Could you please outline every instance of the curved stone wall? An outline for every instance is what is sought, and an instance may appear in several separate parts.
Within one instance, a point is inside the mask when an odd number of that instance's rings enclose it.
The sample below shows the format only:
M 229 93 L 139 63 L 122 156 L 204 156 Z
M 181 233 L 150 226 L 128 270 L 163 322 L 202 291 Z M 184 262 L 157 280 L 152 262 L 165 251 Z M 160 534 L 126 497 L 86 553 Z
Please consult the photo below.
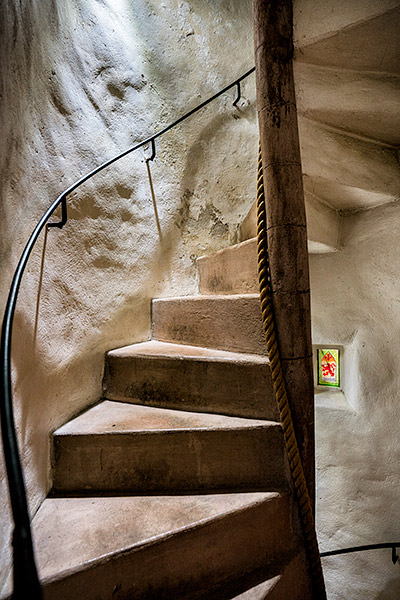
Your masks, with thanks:
M 100 397 L 104 352 L 110 348 L 149 338 L 150 298 L 196 291 L 196 257 L 236 241 L 238 225 L 248 210 L 255 195 L 256 137 L 254 78 L 243 84 L 244 98 L 237 109 L 232 107 L 235 89 L 157 142 L 157 158 L 151 166 L 156 199 L 156 212 L 151 198 L 143 151 L 129 156 L 76 191 L 69 201 L 69 221 L 62 231 L 50 229 L 43 252 L 44 234 L 35 248 L 22 285 L 16 314 L 13 344 L 13 372 L 17 418 L 31 508 L 34 513 L 50 486 L 49 433 Z M 85 172 L 158 130 L 244 73 L 253 64 L 250 2 L 193 2 L 138 0 L 134 2 L 83 0 L 64 2 L 16 3 L 9 0 L 1 4 L 1 130 L 0 165 L 2 181 L 0 205 L 1 309 L 21 250 L 38 219 L 59 193 Z M 7 574 L 10 532 L 9 515 L 3 509 L 0 520 L 2 582 Z M 2 474 L 1 497 L 6 498 L 6 482 Z

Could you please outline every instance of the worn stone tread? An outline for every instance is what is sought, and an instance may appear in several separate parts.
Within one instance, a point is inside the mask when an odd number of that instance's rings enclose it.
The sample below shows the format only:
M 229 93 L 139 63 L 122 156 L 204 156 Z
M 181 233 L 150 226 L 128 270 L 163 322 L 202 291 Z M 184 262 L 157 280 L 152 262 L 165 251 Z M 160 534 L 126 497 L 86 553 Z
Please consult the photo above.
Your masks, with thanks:
M 112 434 L 127 433 L 140 433 L 162 431 L 172 431 L 200 429 L 246 429 L 252 427 L 280 427 L 276 422 L 261 420 L 233 417 L 222 415 L 182 411 L 138 405 L 127 403 L 108 401 L 103 401 L 89 409 L 59 428 L 54 432 L 54 436 L 77 435 Z
M 49 498 L 44 501 L 33 521 L 33 530 L 39 574 L 44 586 L 46 600 L 66 600 L 84 593 L 85 600 L 120 599 L 177 598 L 188 599 L 203 591 L 205 595 L 220 584 L 255 568 L 275 569 L 293 550 L 292 534 L 288 496 L 263 491 L 258 493 L 212 494 L 182 496 L 94 497 Z
M 182 491 L 260 489 L 279 490 L 287 488 L 284 447 L 281 426 L 275 422 L 165 409 L 109 401 L 105 401 L 88 410 L 59 429 L 54 433 L 53 478 L 54 488 L 59 491 L 107 490 L 112 491 L 156 492 L 160 491 L 171 493 Z
M 266 356 L 215 349 L 215 348 L 197 346 L 159 341 L 154 339 L 144 342 L 132 344 L 127 346 L 108 351 L 107 356 L 122 358 L 143 357 L 158 357 L 175 359 L 180 358 L 183 360 L 193 360 L 216 361 L 265 364 L 268 365 L 269 361 Z

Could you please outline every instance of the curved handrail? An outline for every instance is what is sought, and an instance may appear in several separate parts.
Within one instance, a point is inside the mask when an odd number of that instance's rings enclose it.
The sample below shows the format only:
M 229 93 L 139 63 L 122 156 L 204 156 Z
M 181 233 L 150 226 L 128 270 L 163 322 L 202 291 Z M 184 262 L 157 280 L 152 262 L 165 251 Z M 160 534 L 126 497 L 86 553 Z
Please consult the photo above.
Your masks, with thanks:
M 14 274 L 4 314 L 1 336 L 0 357 L 1 369 L 0 392 L 0 410 L 3 445 L 14 525 L 13 541 L 14 575 L 14 600 L 28 597 L 34 600 L 40 600 L 42 596 L 34 558 L 29 513 L 15 427 L 12 402 L 11 367 L 11 340 L 14 315 L 20 286 L 23 274 L 33 248 L 43 228 L 56 209 L 61 205 L 62 209 L 61 222 L 49 223 L 47 227 L 57 227 L 61 229 L 67 221 L 67 197 L 87 180 L 128 154 L 151 143 L 152 152 L 151 161 L 155 155 L 155 140 L 232 88 L 237 86 L 237 96 L 232 105 L 236 106 L 241 96 L 240 83 L 255 71 L 254 67 L 233 82 L 183 115 L 175 121 L 149 137 L 100 165 L 82 177 L 60 194 L 43 215 L 33 231 L 23 251 Z
M 386 549 L 390 548 L 392 551 L 392 561 L 394 565 L 399 561 L 399 557 L 397 554 L 397 548 L 400 548 L 400 542 L 384 542 L 386 543 L 381 543 L 365 545 L 350 547 L 334 550 L 322 552 L 320 554 L 321 558 L 332 556 L 345 554 L 359 552 L 381 549 Z

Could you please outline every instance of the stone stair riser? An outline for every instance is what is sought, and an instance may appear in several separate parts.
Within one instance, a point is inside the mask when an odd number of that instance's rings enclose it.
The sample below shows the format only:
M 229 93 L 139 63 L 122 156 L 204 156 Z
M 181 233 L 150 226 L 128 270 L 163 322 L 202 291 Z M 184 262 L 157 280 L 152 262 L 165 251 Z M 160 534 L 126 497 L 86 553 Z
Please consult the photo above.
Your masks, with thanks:
M 255 294 L 259 293 L 259 288 L 257 264 L 257 239 L 252 239 L 237 245 L 229 247 L 214 254 L 202 257 L 198 259 L 199 280 L 199 290 L 201 294 L 234 294 Z
M 273 395 L 269 365 L 265 364 L 204 360 L 139 356 L 131 357 L 123 357 L 110 354 L 106 358 L 106 364 L 103 385 L 103 394 L 107 399 L 138 403 L 145 405 L 194 411 L 215 413 L 253 418 L 263 418 L 271 420 L 278 420 L 278 413 Z
M 261 317 L 260 301 L 257 295 L 235 296 L 205 296 L 156 300 L 152 302 L 153 337 L 161 341 L 180 343 L 208 347 L 235 352 L 251 353 L 265 355 L 266 349 Z
M 139 492 L 241 489 L 284 489 L 287 485 L 282 434 L 280 426 L 275 423 L 246 429 L 216 430 L 187 430 L 108 434 L 100 435 L 60 435 L 55 437 L 54 466 L 54 488 L 59 491 L 102 490 L 119 490 Z
M 295 556 L 283 569 L 280 574 L 267 581 L 264 581 L 258 585 L 231 599 L 232 600 L 304 600 L 311 597 L 310 583 L 307 572 L 307 564 L 304 550 Z

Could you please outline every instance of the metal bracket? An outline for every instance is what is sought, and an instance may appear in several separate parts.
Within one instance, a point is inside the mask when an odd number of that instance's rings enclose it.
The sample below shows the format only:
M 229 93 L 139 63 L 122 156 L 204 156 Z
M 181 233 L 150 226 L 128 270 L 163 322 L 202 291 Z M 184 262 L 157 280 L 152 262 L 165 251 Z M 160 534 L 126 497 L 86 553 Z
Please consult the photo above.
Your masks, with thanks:
M 53 223 L 49 223 L 47 224 L 47 228 L 56 227 L 60 229 L 62 229 L 65 224 L 66 224 L 68 219 L 67 210 L 67 204 L 66 197 L 64 197 L 61 201 L 61 221 Z
M 151 147 L 152 153 L 150 157 L 146 159 L 146 163 L 153 161 L 156 155 L 156 150 L 155 141 L 153 137 L 151 140 Z
M 239 82 L 235 85 L 237 85 L 237 96 L 233 103 L 233 106 L 237 107 L 237 104 L 241 98 L 241 89 L 240 82 Z
M 395 564 L 397 563 L 395 562 L 399 562 L 399 557 L 396 552 L 397 546 L 393 545 L 395 546 L 392 546 L 392 563 Z

